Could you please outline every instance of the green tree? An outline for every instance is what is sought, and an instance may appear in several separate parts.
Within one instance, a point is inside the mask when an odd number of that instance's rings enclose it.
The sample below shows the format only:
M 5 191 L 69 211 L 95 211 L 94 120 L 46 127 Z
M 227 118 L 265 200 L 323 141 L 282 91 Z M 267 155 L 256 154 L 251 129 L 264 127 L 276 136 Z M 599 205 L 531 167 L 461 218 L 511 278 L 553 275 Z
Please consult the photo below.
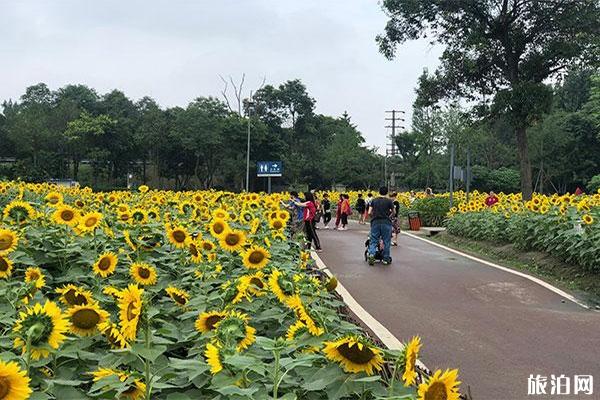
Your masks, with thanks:
M 431 0 L 424 1 L 404 0 L 383 0 L 383 8 L 389 18 L 383 35 L 376 37 L 381 51 L 387 58 L 393 58 L 397 44 L 410 40 L 431 36 L 433 40 L 446 46 L 429 92 L 433 98 L 444 96 L 465 96 L 472 98 L 482 95 L 494 95 L 494 110 L 507 116 L 515 134 L 520 165 L 521 187 L 524 198 L 529 199 L 532 193 L 532 176 L 526 129 L 550 107 L 551 92 L 542 82 L 574 63 L 589 60 L 597 62 L 597 49 L 600 14 L 600 5 L 597 0 Z
M 80 162 L 82 158 L 91 153 L 91 150 L 97 140 L 93 140 L 105 134 L 106 129 L 116 122 L 106 115 L 93 116 L 84 110 L 79 118 L 67 123 L 67 128 L 64 133 L 64 137 L 67 144 L 67 147 L 73 163 L 73 180 L 78 180 Z

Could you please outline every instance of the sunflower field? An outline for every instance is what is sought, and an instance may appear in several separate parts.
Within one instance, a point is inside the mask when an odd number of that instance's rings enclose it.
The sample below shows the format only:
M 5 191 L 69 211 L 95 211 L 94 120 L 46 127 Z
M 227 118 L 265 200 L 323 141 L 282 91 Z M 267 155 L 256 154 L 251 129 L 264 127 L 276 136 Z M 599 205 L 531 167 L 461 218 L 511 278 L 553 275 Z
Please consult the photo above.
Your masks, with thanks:
M 500 243 L 511 243 L 520 249 L 546 252 L 566 262 L 576 264 L 589 271 L 600 272 L 600 202 L 600 193 L 589 195 L 576 195 L 572 194 L 558 195 L 534 194 L 531 200 L 523 202 L 520 194 L 498 194 L 499 202 L 490 208 L 485 205 L 486 193 L 473 192 L 467 202 L 465 193 L 458 192 L 454 194 L 459 205 L 451 209 L 446 224 L 449 233 L 477 240 L 485 240 Z
M 213 191 L 176 192 L 156 191 L 142 185 L 136 192 L 94 192 L 88 188 L 63 189 L 52 185 L 0 181 L 0 400 L 47 399 L 288 399 L 390 399 L 459 398 L 457 370 L 439 370 L 428 376 L 419 372 L 416 362 L 422 342 L 415 336 L 400 352 L 380 348 L 341 312 L 343 304 L 333 292 L 336 282 L 316 270 L 309 255 L 290 234 L 287 226 L 289 218 L 282 195 L 237 194 Z

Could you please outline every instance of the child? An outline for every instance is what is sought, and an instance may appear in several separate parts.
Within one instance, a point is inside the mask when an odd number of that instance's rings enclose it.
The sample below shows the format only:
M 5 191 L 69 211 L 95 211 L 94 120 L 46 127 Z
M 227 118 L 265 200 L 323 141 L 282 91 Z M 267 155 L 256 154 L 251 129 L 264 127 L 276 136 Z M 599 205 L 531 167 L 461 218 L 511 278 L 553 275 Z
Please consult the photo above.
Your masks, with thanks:
M 329 229 L 328 223 L 330 222 L 332 218 L 331 209 L 331 202 L 330 202 L 328 193 L 324 193 L 323 196 L 323 200 L 321 203 L 321 209 L 323 217 L 323 225 L 324 229 Z

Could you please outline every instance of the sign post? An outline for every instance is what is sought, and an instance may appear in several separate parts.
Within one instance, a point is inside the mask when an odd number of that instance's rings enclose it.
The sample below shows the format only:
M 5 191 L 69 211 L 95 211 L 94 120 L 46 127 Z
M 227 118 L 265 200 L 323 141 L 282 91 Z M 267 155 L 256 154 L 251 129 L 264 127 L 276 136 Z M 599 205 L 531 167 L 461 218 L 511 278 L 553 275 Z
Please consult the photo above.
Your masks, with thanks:
M 283 168 L 282 161 L 257 161 L 257 177 L 267 177 L 268 193 L 271 194 L 271 177 L 281 177 Z

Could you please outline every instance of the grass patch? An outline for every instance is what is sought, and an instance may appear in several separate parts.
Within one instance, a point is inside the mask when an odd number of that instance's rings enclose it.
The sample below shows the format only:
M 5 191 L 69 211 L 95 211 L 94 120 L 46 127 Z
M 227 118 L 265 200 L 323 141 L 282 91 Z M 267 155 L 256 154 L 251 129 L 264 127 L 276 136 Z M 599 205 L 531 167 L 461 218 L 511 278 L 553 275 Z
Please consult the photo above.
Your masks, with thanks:
M 430 238 L 434 241 L 447 246 L 518 271 L 526 272 L 538 277 L 564 290 L 571 292 L 577 297 L 597 308 L 600 308 L 600 273 L 583 270 L 581 266 L 566 263 L 548 254 L 534 251 L 523 251 L 510 244 L 500 244 L 483 241 L 477 241 L 456 236 L 443 232 Z

